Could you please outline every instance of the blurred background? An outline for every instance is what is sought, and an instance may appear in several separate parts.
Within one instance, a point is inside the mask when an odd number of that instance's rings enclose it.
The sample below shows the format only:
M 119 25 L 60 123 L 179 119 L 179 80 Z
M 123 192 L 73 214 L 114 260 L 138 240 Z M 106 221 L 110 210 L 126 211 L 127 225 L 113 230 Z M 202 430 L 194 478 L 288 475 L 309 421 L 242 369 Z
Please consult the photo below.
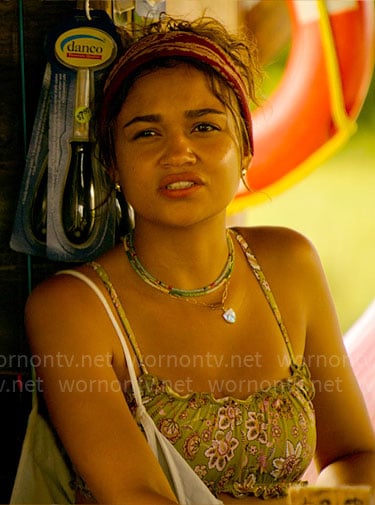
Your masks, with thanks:
M 22 442 L 27 416 L 30 406 L 30 393 L 24 386 L 29 378 L 30 371 L 26 361 L 16 359 L 27 355 L 28 350 L 23 327 L 23 312 L 25 300 L 30 289 L 61 266 L 42 257 L 31 258 L 10 249 L 9 243 L 24 167 L 25 158 L 35 116 L 45 64 L 44 43 L 47 32 L 78 6 L 84 7 L 85 1 L 61 0 L 0 0 L 0 251 L 0 408 L 3 424 L 0 436 L 0 503 L 7 503 Z M 358 118 L 358 130 L 341 149 L 321 164 L 307 177 L 283 192 L 230 217 L 231 224 L 252 225 L 278 225 L 292 227 L 308 236 L 318 249 L 329 281 L 343 331 L 347 332 L 375 298 L 375 81 L 373 77 L 363 108 Z M 258 9 L 253 17 L 259 36 L 262 41 L 260 51 L 265 70 L 263 93 L 266 98 L 276 88 L 284 71 L 290 45 L 290 26 L 284 0 L 190 0 L 140 0 L 136 2 L 141 9 L 166 7 L 169 13 L 195 17 L 203 12 L 218 17 L 231 28 L 237 27 L 243 8 L 249 13 L 256 4 Z M 115 3 L 121 7 L 125 16 L 134 5 L 133 0 L 90 1 L 90 7 L 110 10 Z M 24 96 L 21 87 L 22 78 L 26 83 Z
M 278 225 L 291 227 L 305 234 L 315 245 L 319 253 L 328 278 L 337 309 L 342 328 L 345 333 L 375 298 L 375 99 L 375 83 L 373 79 L 367 99 L 358 120 L 358 130 L 345 146 L 331 158 L 326 161 L 307 177 L 285 192 L 258 206 L 253 207 L 236 218 L 249 225 Z
M 343 332 L 347 331 L 375 298 L 375 95 L 375 79 L 373 75 L 365 102 L 357 121 L 357 131 L 342 148 L 320 165 L 308 176 L 284 192 L 259 205 L 255 205 L 239 215 L 233 217 L 233 221 L 253 225 L 279 225 L 293 228 L 305 234 L 315 245 L 319 253 L 329 281 L 342 327 Z M 269 83 L 276 83 L 283 68 L 283 58 L 266 68 Z

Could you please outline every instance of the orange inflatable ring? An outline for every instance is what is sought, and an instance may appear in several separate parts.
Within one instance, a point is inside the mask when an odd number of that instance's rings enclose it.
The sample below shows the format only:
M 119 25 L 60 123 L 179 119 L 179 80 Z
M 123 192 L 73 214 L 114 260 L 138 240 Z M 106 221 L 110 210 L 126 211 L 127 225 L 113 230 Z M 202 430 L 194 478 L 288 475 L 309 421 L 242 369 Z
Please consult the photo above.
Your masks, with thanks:
M 255 154 L 247 175 L 247 182 L 252 191 L 248 192 L 244 187 L 240 188 L 229 210 L 232 214 L 243 210 L 250 205 L 264 201 L 271 195 L 278 194 L 306 175 L 343 145 L 356 129 L 356 119 L 365 99 L 371 79 L 374 62 L 374 2 L 370 0 L 287 0 L 292 26 L 292 45 L 286 67 L 279 85 L 265 104 L 254 112 L 254 136 Z

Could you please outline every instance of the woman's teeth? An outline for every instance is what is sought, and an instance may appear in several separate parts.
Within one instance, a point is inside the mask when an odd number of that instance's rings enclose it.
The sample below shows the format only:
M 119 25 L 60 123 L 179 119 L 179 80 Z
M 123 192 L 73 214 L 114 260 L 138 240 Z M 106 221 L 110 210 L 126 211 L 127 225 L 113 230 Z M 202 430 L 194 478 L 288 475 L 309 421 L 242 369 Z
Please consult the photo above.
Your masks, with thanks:
M 167 185 L 166 188 L 170 190 L 174 190 L 185 189 L 192 187 L 194 184 L 194 182 L 188 181 L 179 181 Z

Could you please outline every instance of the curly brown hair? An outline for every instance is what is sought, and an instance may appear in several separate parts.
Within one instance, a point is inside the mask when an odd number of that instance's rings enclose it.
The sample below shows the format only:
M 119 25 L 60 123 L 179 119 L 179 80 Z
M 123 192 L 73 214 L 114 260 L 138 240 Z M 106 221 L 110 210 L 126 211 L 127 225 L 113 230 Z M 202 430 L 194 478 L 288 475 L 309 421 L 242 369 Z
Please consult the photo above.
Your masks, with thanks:
M 239 32 L 235 34 L 228 31 L 220 22 L 213 18 L 209 17 L 201 17 L 191 21 L 183 20 L 164 15 L 157 22 L 151 23 L 134 30 L 133 36 L 126 35 L 123 39 L 124 45 L 124 50 L 128 49 L 133 43 L 141 37 L 154 33 L 166 33 L 176 31 L 182 31 L 191 32 L 204 37 L 210 40 L 223 49 L 229 56 L 242 78 L 248 90 L 250 100 L 254 103 L 257 103 L 256 95 L 257 83 L 262 74 L 259 67 L 258 50 L 257 44 L 253 35 L 249 32 Z

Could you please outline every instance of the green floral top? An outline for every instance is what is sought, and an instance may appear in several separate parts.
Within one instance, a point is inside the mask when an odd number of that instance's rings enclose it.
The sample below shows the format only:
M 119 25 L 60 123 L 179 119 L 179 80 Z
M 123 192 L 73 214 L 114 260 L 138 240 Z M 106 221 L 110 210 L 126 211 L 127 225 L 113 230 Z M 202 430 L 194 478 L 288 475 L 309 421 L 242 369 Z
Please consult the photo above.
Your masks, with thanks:
M 266 297 L 278 323 L 290 356 L 290 376 L 267 388 L 259 390 L 244 400 L 227 397 L 217 399 L 210 393 L 193 393 L 182 397 L 164 381 L 148 372 L 142 360 L 142 356 L 131 332 L 127 332 L 143 372 L 138 380 L 145 408 L 159 429 L 185 459 L 196 473 L 216 496 L 223 492 L 238 497 L 249 495 L 265 498 L 277 497 L 286 494 L 288 485 L 299 483 L 313 456 L 316 443 L 316 431 L 313 404 L 314 389 L 306 364 L 298 365 L 295 360 L 288 336 L 272 293 L 255 257 L 239 232 L 233 232 L 243 251 Z M 96 263 L 90 263 L 103 280 L 126 329 L 129 324 L 112 284 L 102 267 Z M 126 393 L 127 401 L 135 416 L 136 406 L 132 391 Z

